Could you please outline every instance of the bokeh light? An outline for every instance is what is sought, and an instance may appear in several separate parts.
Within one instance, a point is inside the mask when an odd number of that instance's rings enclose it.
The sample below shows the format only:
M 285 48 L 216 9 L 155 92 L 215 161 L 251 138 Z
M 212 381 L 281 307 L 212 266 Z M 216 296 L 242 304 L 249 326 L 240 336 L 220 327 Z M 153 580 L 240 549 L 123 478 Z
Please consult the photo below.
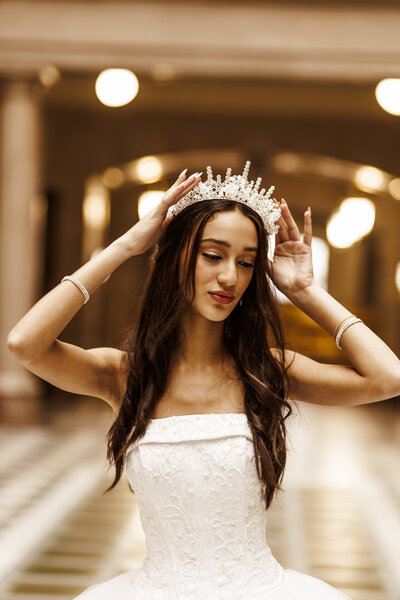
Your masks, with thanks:
M 385 177 L 382 171 L 376 167 L 368 166 L 362 166 L 357 170 L 354 178 L 354 182 L 358 188 L 364 191 L 371 191 L 376 192 L 385 190 Z
M 395 273 L 395 283 L 396 287 L 400 294 L 400 262 L 398 262 L 396 266 Z
M 166 191 L 158 190 L 150 190 L 143 192 L 140 196 L 138 200 L 138 214 L 140 219 L 151 210 L 158 205 Z
M 83 218 L 85 226 L 90 228 L 103 230 L 108 225 L 110 218 L 110 201 L 108 192 L 98 177 L 93 177 L 87 184 L 85 196 L 83 201 L 82 210 Z
M 375 94 L 378 104 L 388 113 L 396 116 L 400 116 L 400 78 L 387 78 L 380 81 L 375 88 Z
M 98 76 L 96 80 L 95 87 L 96 94 L 99 100 L 105 105 L 111 107 L 118 107 L 126 105 L 136 97 L 139 89 L 139 83 L 135 74 L 131 71 L 127 69 L 117 69 L 116 68 L 103 70 Z
M 123 172 L 120 168 L 116 167 L 109 167 L 103 172 L 102 179 L 103 182 L 108 188 L 115 189 L 121 186 L 125 181 L 125 176 Z
M 348 248 L 371 232 L 375 221 L 375 204 L 369 199 L 361 197 L 349 197 L 342 201 L 339 207 L 331 216 L 328 220 L 326 231 L 327 238 L 331 246 L 338 248 Z
M 162 176 L 163 172 L 163 168 L 162 163 L 159 159 L 153 156 L 146 156 L 134 162 L 130 171 L 131 176 L 139 183 L 153 183 L 160 180 Z
M 391 196 L 395 199 L 400 201 L 400 178 L 394 178 L 389 182 L 388 186 L 388 190 Z

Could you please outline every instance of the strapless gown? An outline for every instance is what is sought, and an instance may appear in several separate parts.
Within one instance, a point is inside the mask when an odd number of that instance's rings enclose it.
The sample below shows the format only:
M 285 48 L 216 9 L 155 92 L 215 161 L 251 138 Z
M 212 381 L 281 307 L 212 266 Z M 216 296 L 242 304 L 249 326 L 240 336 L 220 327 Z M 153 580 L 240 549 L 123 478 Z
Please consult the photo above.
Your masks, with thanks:
M 146 540 L 147 553 L 141 566 L 100 583 L 91 586 L 78 596 L 80 600 L 350 600 L 347 596 L 321 580 L 282 566 L 273 556 L 266 540 L 266 511 L 256 470 L 252 433 L 244 413 L 223 413 L 174 416 L 151 420 L 143 437 L 132 445 L 126 453 L 125 473 L 137 499 L 141 521 Z

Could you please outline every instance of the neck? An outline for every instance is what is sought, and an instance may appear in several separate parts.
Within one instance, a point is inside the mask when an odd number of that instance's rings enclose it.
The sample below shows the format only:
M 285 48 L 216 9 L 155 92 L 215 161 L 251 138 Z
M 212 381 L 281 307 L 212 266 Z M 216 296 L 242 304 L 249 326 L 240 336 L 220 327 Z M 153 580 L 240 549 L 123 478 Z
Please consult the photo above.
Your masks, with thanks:
M 223 346 L 223 332 L 224 322 L 220 321 L 216 322 L 206 319 L 194 311 L 189 309 L 182 319 L 181 326 L 183 342 L 176 357 L 178 365 L 184 365 L 191 368 L 198 368 L 215 367 L 222 364 L 226 356 L 226 352 Z

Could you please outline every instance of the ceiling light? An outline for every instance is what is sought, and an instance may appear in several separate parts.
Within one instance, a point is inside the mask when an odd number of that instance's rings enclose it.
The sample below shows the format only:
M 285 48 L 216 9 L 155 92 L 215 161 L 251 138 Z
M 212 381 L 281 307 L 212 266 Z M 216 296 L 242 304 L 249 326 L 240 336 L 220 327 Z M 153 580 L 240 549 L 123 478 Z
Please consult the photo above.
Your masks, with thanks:
M 112 68 L 104 70 L 100 73 L 96 80 L 95 87 L 96 94 L 98 98 L 104 105 L 112 107 L 117 107 L 126 105 L 134 99 L 138 93 L 139 85 L 136 75 L 131 71 L 127 69 Z
M 378 104 L 387 112 L 393 115 L 400 116 L 400 78 L 388 78 L 380 81 L 375 88 L 375 94 Z

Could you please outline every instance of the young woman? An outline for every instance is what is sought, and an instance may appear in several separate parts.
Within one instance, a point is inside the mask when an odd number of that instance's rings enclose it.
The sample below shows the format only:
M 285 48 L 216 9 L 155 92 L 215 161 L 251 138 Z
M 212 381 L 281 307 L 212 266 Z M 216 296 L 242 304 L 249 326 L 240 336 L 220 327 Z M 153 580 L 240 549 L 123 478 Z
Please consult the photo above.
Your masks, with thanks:
M 147 555 L 141 567 L 92 586 L 79 596 L 82 600 L 179 599 L 341 600 L 347 597 L 323 581 L 280 565 L 272 555 L 265 538 L 266 512 L 281 481 L 286 461 L 285 420 L 291 412 L 290 400 L 325 405 L 349 406 L 383 400 L 400 394 L 400 361 L 382 340 L 314 281 L 311 250 L 311 209 L 305 211 L 303 239 L 285 201 L 280 204 L 247 179 L 248 163 L 242 176 L 212 179 L 211 168 L 205 183 L 197 173 L 188 178 L 183 171 L 155 209 L 41 299 L 9 333 L 9 348 L 29 370 L 63 390 L 102 398 L 112 407 L 116 418 L 108 434 L 108 458 L 116 466 L 115 486 L 124 469 L 137 499 L 147 543 Z M 111 348 L 83 349 L 56 339 L 87 299 L 119 265 L 132 256 L 145 252 L 156 244 L 139 320 L 122 350 Z M 351 366 L 322 364 L 285 347 L 277 303 L 271 280 L 288 298 L 337 340 Z M 275 232 L 273 263 L 268 258 L 268 237 Z

